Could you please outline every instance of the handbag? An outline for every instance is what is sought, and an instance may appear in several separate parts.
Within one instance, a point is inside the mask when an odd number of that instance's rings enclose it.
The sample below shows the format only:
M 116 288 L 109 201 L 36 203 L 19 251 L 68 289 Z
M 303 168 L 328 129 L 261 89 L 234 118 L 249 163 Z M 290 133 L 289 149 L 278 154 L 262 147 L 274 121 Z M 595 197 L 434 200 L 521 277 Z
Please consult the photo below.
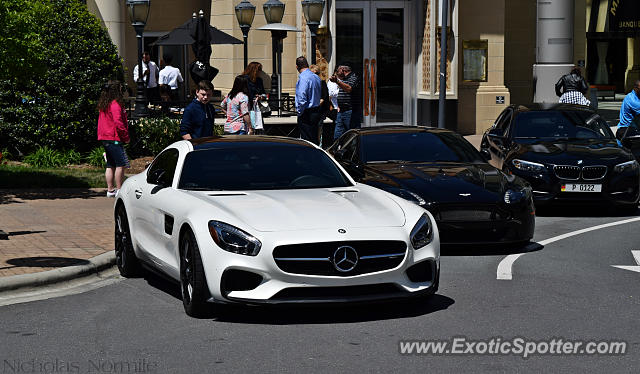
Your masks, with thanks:
M 256 129 L 260 130 L 264 129 L 264 125 L 262 117 L 262 109 L 259 101 L 256 101 L 254 106 L 254 110 L 252 112 L 253 116 L 252 121 L 253 128 Z
M 271 109 L 267 101 L 258 101 L 258 103 L 257 107 L 258 107 L 260 112 L 261 112 L 262 117 L 269 117 L 271 114 Z

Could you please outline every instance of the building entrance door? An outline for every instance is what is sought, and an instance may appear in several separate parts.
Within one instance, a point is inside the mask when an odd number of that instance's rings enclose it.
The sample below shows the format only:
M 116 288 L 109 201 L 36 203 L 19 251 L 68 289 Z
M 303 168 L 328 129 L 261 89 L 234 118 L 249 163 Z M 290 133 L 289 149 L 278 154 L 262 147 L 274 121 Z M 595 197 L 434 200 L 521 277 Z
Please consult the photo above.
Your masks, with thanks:
M 409 124 L 411 116 L 410 110 L 411 96 L 409 73 L 408 13 L 404 1 L 338 1 L 336 3 L 336 61 L 339 65 L 343 61 L 352 63 L 352 68 L 362 80 L 363 116 L 363 126 L 399 124 Z

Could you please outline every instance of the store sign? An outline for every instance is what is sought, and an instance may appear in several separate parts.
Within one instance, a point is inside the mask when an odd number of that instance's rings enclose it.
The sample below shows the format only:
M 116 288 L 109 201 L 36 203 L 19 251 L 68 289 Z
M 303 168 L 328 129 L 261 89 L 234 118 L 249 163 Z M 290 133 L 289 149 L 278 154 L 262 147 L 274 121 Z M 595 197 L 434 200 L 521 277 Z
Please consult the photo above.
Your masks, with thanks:
M 640 0 L 610 0 L 609 7 L 609 31 L 640 31 Z

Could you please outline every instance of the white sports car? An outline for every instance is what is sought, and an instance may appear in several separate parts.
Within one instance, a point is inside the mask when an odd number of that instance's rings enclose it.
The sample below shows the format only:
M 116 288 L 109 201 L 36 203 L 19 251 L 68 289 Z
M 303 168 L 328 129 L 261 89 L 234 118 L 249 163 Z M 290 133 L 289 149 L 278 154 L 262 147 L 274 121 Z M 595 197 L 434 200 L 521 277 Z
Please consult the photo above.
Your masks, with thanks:
M 180 282 L 186 314 L 194 316 L 210 311 L 207 302 L 226 303 L 318 303 L 386 300 L 391 298 L 433 294 L 438 288 L 440 245 L 434 219 L 427 211 L 413 203 L 381 190 L 356 182 L 323 150 L 304 140 L 263 136 L 222 136 L 174 143 L 160 153 L 146 171 L 127 179 L 117 195 L 115 206 L 115 247 L 117 265 L 123 277 L 134 275 L 142 263 Z

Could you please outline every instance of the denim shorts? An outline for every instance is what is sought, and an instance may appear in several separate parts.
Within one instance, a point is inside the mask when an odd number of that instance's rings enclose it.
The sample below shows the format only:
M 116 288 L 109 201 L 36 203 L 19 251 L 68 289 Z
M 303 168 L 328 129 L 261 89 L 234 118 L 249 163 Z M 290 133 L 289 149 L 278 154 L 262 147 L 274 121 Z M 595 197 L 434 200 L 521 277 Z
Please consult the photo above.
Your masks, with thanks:
M 105 150 L 106 156 L 106 164 L 107 168 L 122 167 L 130 168 L 129 161 L 122 144 L 114 144 L 113 142 L 103 141 L 103 146 Z

